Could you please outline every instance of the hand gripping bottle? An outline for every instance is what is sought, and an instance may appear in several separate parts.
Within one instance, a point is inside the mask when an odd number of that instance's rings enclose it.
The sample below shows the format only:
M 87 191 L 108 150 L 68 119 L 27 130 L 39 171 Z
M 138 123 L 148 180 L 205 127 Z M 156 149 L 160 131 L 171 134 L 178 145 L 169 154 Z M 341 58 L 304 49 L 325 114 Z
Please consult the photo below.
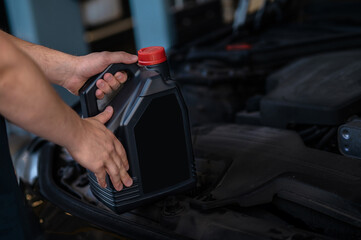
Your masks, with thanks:
M 165 52 L 163 47 L 149 47 L 138 50 L 138 64 L 113 64 L 107 67 L 102 73 L 89 79 L 80 91 L 80 98 L 83 117 L 92 117 L 104 110 L 106 106 L 111 105 L 114 110 L 112 118 L 106 123 L 106 127 L 113 132 L 125 148 L 130 166 L 129 173 L 133 180 L 133 185 L 118 192 L 114 189 L 107 175 L 107 188 L 101 188 L 98 184 L 94 174 L 89 172 L 90 189 L 98 200 L 114 211 L 119 213 L 135 207 L 147 201 L 190 188 L 195 185 L 196 180 L 195 169 L 188 115 L 186 106 L 179 88 L 171 78 Z M 97 100 L 95 96 L 96 86 L 96 81 L 104 76 L 108 72 L 114 74 L 119 71 L 127 71 L 128 80 L 115 92 L 101 100 Z

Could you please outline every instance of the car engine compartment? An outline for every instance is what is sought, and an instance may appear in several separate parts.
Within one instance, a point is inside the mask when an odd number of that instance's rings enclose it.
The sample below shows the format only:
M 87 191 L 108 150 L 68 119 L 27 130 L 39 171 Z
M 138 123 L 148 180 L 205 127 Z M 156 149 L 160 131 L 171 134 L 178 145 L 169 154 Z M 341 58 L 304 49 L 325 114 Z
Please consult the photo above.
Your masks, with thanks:
M 62 212 L 68 213 L 74 218 L 81 219 L 95 227 L 131 239 L 357 239 L 361 238 L 361 174 L 361 159 L 341 155 L 337 140 L 340 125 L 359 118 L 361 113 L 361 19 L 359 12 L 361 5 L 358 1 L 280 1 L 269 2 L 262 14 L 251 15 L 244 26 L 238 29 L 227 26 L 195 41 L 173 48 L 169 54 L 173 77 L 181 87 L 189 110 L 197 174 L 197 187 L 190 191 L 156 200 L 149 204 L 118 215 L 96 200 L 90 191 L 87 171 L 75 162 L 65 149 L 37 138 L 18 157 L 15 163 L 36 157 L 38 162 L 37 179 L 19 175 L 24 191 L 37 199 L 45 199 Z M 41 206 L 33 206 L 37 215 L 43 217 Z M 73 108 L 79 112 L 79 105 Z

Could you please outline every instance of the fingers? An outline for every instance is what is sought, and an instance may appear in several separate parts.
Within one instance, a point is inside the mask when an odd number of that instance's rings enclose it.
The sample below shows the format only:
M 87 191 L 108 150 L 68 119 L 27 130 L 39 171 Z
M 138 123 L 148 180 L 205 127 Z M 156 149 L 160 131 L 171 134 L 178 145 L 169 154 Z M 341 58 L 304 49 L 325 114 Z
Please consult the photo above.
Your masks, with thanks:
M 131 178 L 127 172 L 129 169 L 129 165 L 124 147 L 122 145 L 118 140 L 119 139 L 115 139 L 114 144 L 115 151 L 113 157 L 114 161 L 118 168 L 120 173 L 121 180 L 124 184 L 124 185 L 128 187 L 132 185 L 133 182 Z
M 104 80 L 103 79 L 99 79 L 96 84 L 96 85 L 98 88 L 99 89 L 105 94 L 107 94 L 111 93 L 112 90 L 108 83 Z
M 118 191 L 122 190 L 123 186 L 121 179 L 121 176 L 118 168 L 114 162 L 110 161 L 107 165 L 106 170 L 111 180 L 113 187 Z
M 100 100 L 104 98 L 104 94 L 102 90 L 98 89 L 97 89 L 95 94 L 97 99 L 101 99 Z
M 127 76 L 128 77 L 126 72 L 117 72 L 114 76 L 117 81 L 121 83 L 123 83 L 127 80 Z
M 106 188 L 107 187 L 106 180 L 106 173 L 104 168 L 95 173 L 94 171 L 94 173 L 100 186 L 103 188 Z
M 118 89 L 121 83 L 118 81 L 117 81 L 116 77 L 109 73 L 106 73 L 104 76 L 104 81 L 105 79 L 106 83 L 108 83 L 110 89 L 114 91 L 114 90 Z M 118 75 L 119 77 L 119 74 Z
M 102 123 L 103 124 L 104 124 L 112 117 L 113 113 L 113 108 L 111 106 L 107 106 L 109 107 L 106 107 L 104 111 L 95 116 L 94 119 L 95 119 Z
M 128 173 L 126 171 L 121 162 L 119 158 L 114 158 L 113 161 L 107 161 L 105 166 L 107 173 L 108 173 L 114 187 L 117 191 L 119 191 L 123 188 L 123 184 L 128 187 L 132 185 L 132 180 Z
M 98 90 L 96 91 L 96 95 L 97 99 L 102 99 L 104 98 L 104 94 L 109 94 L 113 90 L 114 90 L 118 89 L 121 84 L 125 82 L 127 78 L 127 74 L 124 72 L 117 72 L 114 76 L 109 73 L 105 74 L 103 79 L 98 80 L 96 84 L 98 88 Z M 120 51 L 116 52 L 104 52 L 100 53 L 101 59 L 103 60 L 103 64 L 106 66 L 113 63 L 122 63 L 129 64 L 134 63 L 138 60 L 138 56 L 124 52 Z
M 117 90 L 127 79 L 127 74 L 124 72 L 118 72 L 114 75 L 110 74 L 111 73 L 107 73 L 104 75 L 104 79 L 99 79 L 96 84 L 98 88 L 96 92 L 96 97 L 99 99 L 103 99 L 104 95 L 107 94 L 111 93 L 113 91 Z
M 106 161 L 104 161 L 104 167 L 101 168 L 95 172 L 94 173 L 100 186 L 103 188 L 107 188 L 106 179 L 106 174 L 107 172 L 109 176 L 113 186 L 117 191 L 121 191 L 123 188 L 123 184 L 128 187 L 129 187 L 133 184 L 133 180 L 132 179 L 127 172 L 125 167 L 123 164 L 122 160 L 120 160 L 120 156 L 119 156 L 117 151 L 114 151 L 114 154 L 112 154 L 111 158 Z
M 129 165 L 127 157 L 126 152 L 122 144 L 118 141 L 119 144 L 116 143 L 115 146 L 116 151 L 119 156 L 120 156 L 122 163 L 122 164 L 127 172 L 129 169 Z
M 99 183 L 103 188 L 106 187 L 105 177 L 104 172 L 107 172 L 115 189 L 119 191 L 123 188 L 123 184 L 129 188 L 133 183 L 132 179 L 127 172 L 129 169 L 129 165 L 124 147 L 114 135 L 110 135 L 112 140 L 111 144 L 107 147 L 103 147 L 103 150 L 107 152 L 106 156 L 109 156 L 102 159 L 102 165 L 97 167 L 101 169 L 95 172 Z M 102 112 L 93 118 L 104 124 L 110 119 L 113 113 L 113 109 L 110 105 Z

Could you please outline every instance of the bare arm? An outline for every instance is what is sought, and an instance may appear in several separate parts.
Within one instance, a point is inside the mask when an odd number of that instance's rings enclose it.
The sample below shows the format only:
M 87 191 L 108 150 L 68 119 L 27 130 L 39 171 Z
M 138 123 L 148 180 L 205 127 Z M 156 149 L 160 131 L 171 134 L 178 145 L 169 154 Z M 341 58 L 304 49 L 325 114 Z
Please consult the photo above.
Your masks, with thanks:
M 72 156 L 83 166 L 89 169 L 95 173 L 101 186 L 105 186 L 105 179 L 106 171 L 110 176 L 114 187 L 119 191 L 122 187 L 122 183 L 129 187 L 133 182 L 126 171 L 129 167 L 127 161 L 124 149 L 120 143 L 114 136 L 103 124 L 108 121 L 112 114 L 112 108 L 108 108 L 102 113 L 93 118 L 82 119 L 58 97 L 40 69 L 27 55 L 13 44 L 3 32 L 0 32 L 0 113 L 11 121 L 29 131 L 67 148 Z
M 113 63 L 124 63 L 129 64 L 137 61 L 137 56 L 124 52 L 101 52 L 93 53 L 83 56 L 74 56 L 52 49 L 25 41 L 3 32 L 2 32 L 5 37 L 16 45 L 20 49 L 28 55 L 39 67 L 43 72 L 46 78 L 50 80 L 53 83 L 61 86 L 67 89 L 73 94 L 78 95 L 78 91 L 88 78 L 101 72 L 109 65 Z M 113 90 L 119 87 L 119 85 L 125 81 L 127 77 L 125 73 L 121 73 L 119 72 L 114 75 L 108 74 L 103 81 L 103 79 L 97 82 L 98 90 L 96 94 L 99 99 L 103 98 L 104 94 L 108 94 Z

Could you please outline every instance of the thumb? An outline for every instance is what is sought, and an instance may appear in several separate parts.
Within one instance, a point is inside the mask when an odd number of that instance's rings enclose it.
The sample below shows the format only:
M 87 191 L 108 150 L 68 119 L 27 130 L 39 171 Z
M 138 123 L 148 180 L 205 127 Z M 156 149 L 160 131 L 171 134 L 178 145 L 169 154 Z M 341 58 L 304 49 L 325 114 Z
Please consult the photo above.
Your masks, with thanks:
M 94 119 L 98 120 L 99 121 L 103 124 L 104 124 L 112 117 L 113 113 L 113 108 L 111 106 L 107 106 L 105 110 L 94 117 Z
M 138 60 L 138 56 L 136 55 L 130 54 L 126 52 L 120 51 L 121 52 L 117 51 L 119 52 L 112 52 L 108 55 L 108 59 L 110 60 L 109 64 L 114 63 L 123 63 L 130 64 L 135 62 Z

